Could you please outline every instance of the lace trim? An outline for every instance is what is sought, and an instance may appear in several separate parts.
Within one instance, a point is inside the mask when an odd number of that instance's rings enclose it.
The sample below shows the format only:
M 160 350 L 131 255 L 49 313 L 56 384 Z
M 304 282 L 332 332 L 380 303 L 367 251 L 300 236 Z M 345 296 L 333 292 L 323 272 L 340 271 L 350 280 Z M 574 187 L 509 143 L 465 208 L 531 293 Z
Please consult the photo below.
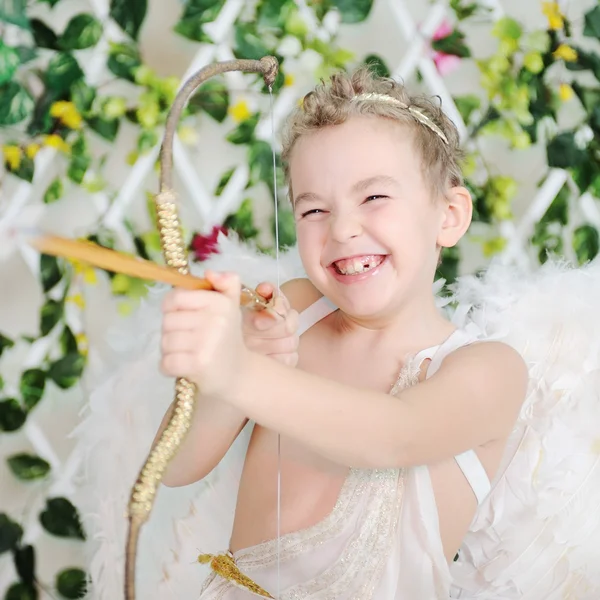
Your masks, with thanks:
M 309 581 L 292 587 L 281 594 L 281 600 L 297 600 L 315 597 L 321 600 L 338 600 L 342 598 L 361 600 L 368 600 L 374 592 L 395 538 L 397 522 L 403 495 L 404 471 L 395 469 L 365 471 L 365 477 L 369 480 L 367 505 L 365 509 L 366 516 L 359 530 L 352 535 L 341 554 L 334 563 L 321 574 Z M 357 578 L 365 582 L 357 589 Z M 312 549 L 307 543 L 305 551 Z
M 294 558 L 305 552 L 308 542 L 313 547 L 339 534 L 343 527 L 348 516 L 354 512 L 358 503 L 363 496 L 369 479 L 362 470 L 351 469 L 343 485 L 335 505 L 331 512 L 323 519 L 314 525 L 279 537 L 279 560 L 281 564 Z M 274 539 L 234 553 L 237 565 L 247 571 L 269 566 L 276 562 L 278 557 L 278 540 Z

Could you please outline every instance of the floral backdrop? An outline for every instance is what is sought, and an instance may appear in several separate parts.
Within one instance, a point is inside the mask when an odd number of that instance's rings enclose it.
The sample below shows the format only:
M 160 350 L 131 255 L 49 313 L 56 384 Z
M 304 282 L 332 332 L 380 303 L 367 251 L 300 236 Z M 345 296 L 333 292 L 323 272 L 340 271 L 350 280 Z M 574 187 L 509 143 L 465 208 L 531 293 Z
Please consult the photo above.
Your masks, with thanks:
M 151 190 L 141 191 L 144 220 L 124 213 L 117 230 L 100 217 L 117 201 L 120 192 L 106 167 L 123 127 L 134 133 L 124 158 L 129 170 L 149 160 L 155 169 L 156 154 L 169 107 L 180 85 L 179 77 L 159 76 L 145 61 L 139 40 L 148 11 L 147 0 L 110 0 L 105 14 L 91 9 L 103 3 L 70 3 L 66 24 L 57 28 L 51 15 L 67 0 L 9 0 L 0 6 L 0 129 L 3 170 L 0 174 L 0 233 L 3 237 L 0 262 L 17 249 L 15 233 L 25 220 L 37 223 L 47 207 L 59 203 L 76 188 L 103 200 L 97 221 L 87 229 L 84 239 L 160 261 L 159 237 L 153 223 Z M 482 149 L 493 139 L 518 154 L 539 143 L 545 148 L 546 176 L 536 184 L 541 190 L 550 175 L 560 173 L 559 185 L 536 219 L 524 251 L 540 264 L 554 254 L 582 264 L 598 255 L 600 242 L 598 224 L 591 216 L 600 196 L 600 53 L 600 6 L 591 2 L 584 12 L 566 15 L 558 2 L 539 2 L 539 26 L 532 29 L 509 15 L 495 13 L 488 2 L 450 0 L 443 20 L 427 38 L 426 51 L 441 78 L 449 81 L 466 60 L 477 68 L 478 92 L 452 95 L 466 129 L 463 141 L 468 154 L 463 168 L 475 202 L 475 226 L 468 243 L 477 245 L 486 260 L 507 250 L 519 186 L 510 172 L 502 172 Z M 18 436 L 51 387 L 66 391 L 75 388 L 86 370 L 88 340 L 81 315 L 87 309 L 83 289 L 106 277 L 124 315 L 146 291 L 145 283 L 122 275 L 101 275 L 84 265 L 43 256 L 30 259 L 44 297 L 36 335 L 9 336 L 0 331 L 0 436 Z M 247 178 L 229 211 L 216 223 L 204 223 L 185 232 L 193 259 L 201 262 L 216 250 L 218 233 L 232 231 L 267 252 L 273 252 L 273 217 L 259 218 L 252 190 L 258 190 L 272 201 L 274 175 L 280 187 L 280 245 L 294 245 L 294 226 L 286 201 L 279 157 L 273 174 L 272 144 L 258 129 L 271 108 L 267 91 L 258 77 L 244 76 L 238 83 L 249 93 L 240 95 L 229 79 L 212 79 L 193 96 L 179 126 L 178 140 L 190 149 L 198 145 L 198 137 L 213 122 L 224 128 L 225 142 L 245 155 Z M 339 42 L 338 31 L 367 22 L 378 0 L 264 0 L 243 3 L 227 33 L 232 57 L 257 59 L 272 53 L 282 64 L 273 95 L 300 97 L 296 79 L 307 74 L 312 83 L 337 70 L 367 63 L 384 76 L 392 70 L 376 50 L 361 55 Z M 47 594 L 57 598 L 79 598 L 85 596 L 86 574 L 79 566 L 66 565 L 50 580 L 37 577 L 35 544 L 25 535 L 27 506 L 22 512 L 0 513 L 0 564 L 13 561 L 12 581 L 0 583 L 5 600 L 31 600 Z M 72 497 L 51 494 L 51 486 L 40 485 L 35 493 L 47 495 L 34 519 L 57 544 L 81 544 L 86 535 Z M 231 2 L 220 0 L 188 0 L 182 4 L 174 32 L 203 49 L 219 42 L 212 26 Z M 53 481 L 52 464 L 47 455 L 22 451 L 3 456 L 13 477 L 26 486 Z M 36 183 L 38 169 L 45 169 L 49 160 L 55 161 L 54 175 L 30 206 L 14 207 L 19 182 Z M 462 245 L 445 254 L 439 275 L 451 283 L 459 272 L 466 248 Z M 16 373 L 5 368 L 3 360 L 22 343 L 29 345 L 35 358 Z M 237 174 L 235 166 L 220 173 L 208 196 L 219 199 Z M 486 54 L 474 54 L 466 31 L 483 30 L 491 38 Z M 422 73 L 417 70 L 415 85 L 422 83 Z

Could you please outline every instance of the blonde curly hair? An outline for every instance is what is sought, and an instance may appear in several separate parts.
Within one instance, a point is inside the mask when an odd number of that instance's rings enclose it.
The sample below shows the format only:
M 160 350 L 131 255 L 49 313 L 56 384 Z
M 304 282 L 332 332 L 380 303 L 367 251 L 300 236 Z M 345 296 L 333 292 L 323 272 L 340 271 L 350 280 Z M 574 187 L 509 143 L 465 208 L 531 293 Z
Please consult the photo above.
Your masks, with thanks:
M 432 192 L 443 196 L 450 187 L 462 185 L 463 179 L 460 164 L 463 158 L 457 128 L 436 103 L 424 96 L 410 94 L 403 85 L 391 79 L 377 76 L 364 66 L 350 74 L 343 72 L 333 75 L 328 83 L 323 82 L 304 97 L 302 103 L 289 118 L 284 132 L 282 156 L 286 178 L 289 184 L 290 199 L 294 202 L 289 167 L 291 155 L 295 144 L 300 137 L 323 128 L 341 124 L 355 116 L 374 116 L 393 120 L 409 128 L 413 134 L 415 147 L 421 158 L 423 175 Z

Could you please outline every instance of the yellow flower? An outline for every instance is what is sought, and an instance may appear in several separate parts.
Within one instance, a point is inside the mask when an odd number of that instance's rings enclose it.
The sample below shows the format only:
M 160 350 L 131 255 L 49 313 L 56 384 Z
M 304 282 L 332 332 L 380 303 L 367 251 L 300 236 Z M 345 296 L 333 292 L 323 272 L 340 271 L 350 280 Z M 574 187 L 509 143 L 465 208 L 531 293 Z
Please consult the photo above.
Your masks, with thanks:
M 506 246 L 507 240 L 501 237 L 497 237 L 492 239 L 485 241 L 483 245 L 483 252 L 485 257 L 488 258 L 497 254 L 501 252 Z
M 45 136 L 44 140 L 44 144 L 51 147 L 55 148 L 65 153 L 70 153 L 70 147 L 59 135 L 55 134 Z
M 74 104 L 68 101 L 57 101 L 52 104 L 50 108 L 50 115 L 55 118 L 58 118 L 63 124 L 71 129 L 77 129 L 81 128 L 82 122 L 82 118 Z
M 195 144 L 198 140 L 198 135 L 196 129 L 190 126 L 181 126 L 178 130 L 178 136 L 182 143 L 187 145 L 191 145 Z
M 75 337 L 79 351 L 83 356 L 87 356 L 88 352 L 88 339 L 85 333 L 80 333 L 75 335 Z
M 290 73 L 286 73 L 285 75 L 284 82 L 284 86 L 288 87 L 293 85 L 295 81 L 295 77 L 291 74 Z
M 572 98 L 574 94 L 573 88 L 569 84 L 565 83 L 561 83 L 559 87 L 559 96 L 561 101 L 566 102 Z
M 560 44 L 557 49 L 553 52 L 553 56 L 557 59 L 561 59 L 567 62 L 573 62 L 577 60 L 578 56 L 577 51 L 572 48 L 566 44 Z
M 93 267 L 89 266 L 87 263 L 83 263 L 77 260 L 68 259 L 72 265 L 76 275 L 81 275 L 85 283 L 93 285 L 97 283 L 97 279 L 96 272 Z
M 10 170 L 14 171 L 18 169 L 21 163 L 22 157 L 22 152 L 20 147 L 15 145 L 7 145 L 2 148 L 4 156 L 4 160 L 8 163 Z
M 77 306 L 78 308 L 83 309 L 85 306 L 85 302 L 83 297 L 82 294 L 78 293 L 74 294 L 67 297 L 67 302 L 71 302 Z
M 241 100 L 229 108 L 229 113 L 234 120 L 239 123 L 249 118 L 252 114 L 249 108 L 248 104 L 245 100 Z
M 36 143 L 31 143 L 26 146 L 25 151 L 25 152 L 28 157 L 29 158 L 33 160 L 40 148 L 40 145 Z
M 564 18 L 559 7 L 558 2 L 542 2 L 542 10 L 543 14 L 547 17 L 548 21 L 549 28 L 553 30 L 561 30 L 564 26 Z

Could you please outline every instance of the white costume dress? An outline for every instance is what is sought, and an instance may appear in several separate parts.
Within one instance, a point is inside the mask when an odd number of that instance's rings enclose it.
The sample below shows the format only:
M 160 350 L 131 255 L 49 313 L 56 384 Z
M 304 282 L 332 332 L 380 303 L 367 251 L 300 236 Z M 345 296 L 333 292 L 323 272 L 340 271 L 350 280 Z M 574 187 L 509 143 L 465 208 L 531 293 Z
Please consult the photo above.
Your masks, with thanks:
M 412 384 L 421 359 L 432 357 L 427 376 L 433 375 L 444 357 L 455 348 L 478 339 L 500 339 L 516 348 L 528 362 L 530 380 L 529 392 L 495 480 L 490 484 L 474 452 L 456 458 L 480 502 L 456 562 L 448 565 L 443 556 L 435 502 L 427 467 L 376 471 L 352 470 L 331 515 L 315 526 L 280 539 L 280 599 L 427 600 L 600 600 L 600 261 L 592 265 L 574 270 L 551 264 L 532 274 L 492 266 L 484 278 L 463 278 L 456 287 L 453 307 L 445 308 L 459 330 L 439 347 L 419 354 L 404 373 L 400 386 Z M 150 297 L 135 318 L 121 325 L 114 359 L 98 377 L 85 416 L 75 434 L 86 469 L 78 498 L 88 535 L 88 570 L 92 579 L 88 600 L 112 600 L 122 597 L 126 523 L 124 515 L 130 489 L 173 394 L 173 381 L 159 375 L 159 293 Z M 138 560 L 137 597 L 146 600 L 186 600 L 200 597 L 230 600 L 253 597 L 210 574 L 208 567 L 195 562 L 199 553 L 218 553 L 228 548 L 240 476 L 251 429 L 250 425 L 241 433 L 217 468 L 204 480 L 187 488 L 161 489 L 149 523 L 143 529 Z M 218 270 L 237 270 L 248 285 L 275 278 L 275 262 L 229 240 L 221 240 L 221 254 L 203 266 Z M 240 568 L 274 595 L 277 579 L 277 544 L 269 542 L 236 554 Z M 282 282 L 302 274 L 294 254 L 281 262 Z M 307 327 L 333 308 L 323 300 L 304 315 Z
M 427 466 L 405 469 L 350 469 L 335 506 L 328 516 L 312 527 L 233 553 L 240 570 L 273 595 L 282 600 L 310 599 L 315 600 L 385 599 L 389 600 L 446 598 L 450 584 L 450 576 L 440 537 L 435 499 Z M 391 392 L 395 394 L 416 383 L 421 363 L 426 359 L 432 359 L 427 371 L 427 378 L 435 373 L 446 356 L 459 347 L 475 341 L 475 337 L 457 329 L 442 345 L 423 350 L 403 368 Z M 201 600 L 247 600 L 258 597 L 211 573 L 200 596 Z M 489 480 L 475 453 L 469 451 L 457 457 L 457 462 L 482 500 L 489 490 Z M 300 315 L 300 335 L 335 309 L 326 298 L 322 298 Z

